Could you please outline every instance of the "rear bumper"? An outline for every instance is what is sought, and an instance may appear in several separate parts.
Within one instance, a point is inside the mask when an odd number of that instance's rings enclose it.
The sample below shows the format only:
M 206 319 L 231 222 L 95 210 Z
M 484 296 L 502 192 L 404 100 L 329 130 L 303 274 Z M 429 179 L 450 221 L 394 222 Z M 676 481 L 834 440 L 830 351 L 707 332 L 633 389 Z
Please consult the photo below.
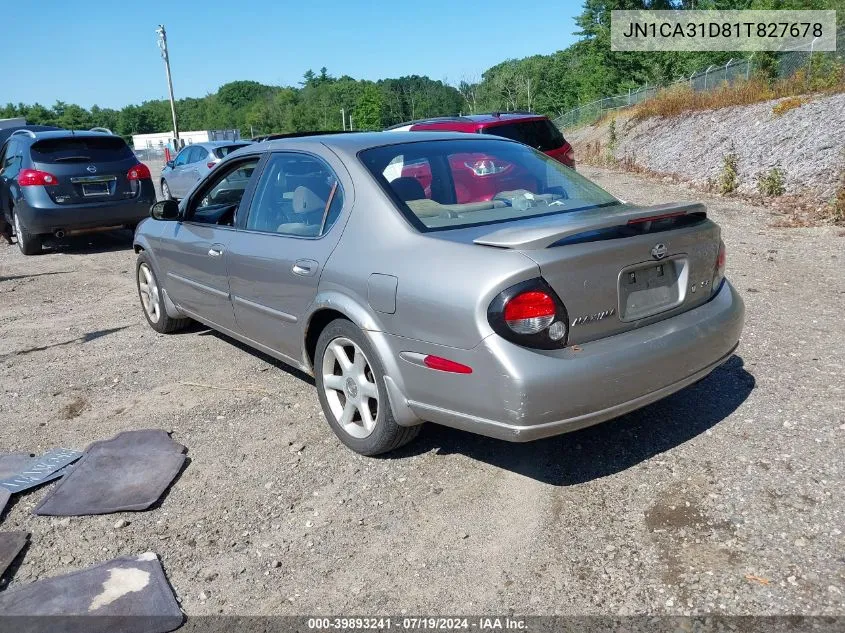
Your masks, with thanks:
M 445 356 L 473 368 L 473 374 L 461 375 L 438 372 L 400 360 L 404 395 L 409 408 L 420 419 L 510 441 L 528 441 L 572 431 L 614 418 L 663 398 L 701 379 L 729 358 L 737 347 L 744 322 L 744 304 L 731 285 L 726 281 L 718 294 L 708 303 L 675 317 L 628 332 L 581 345 L 579 351 L 569 348 L 547 352 L 522 348 L 493 335 L 471 351 L 431 346 L 421 349 L 408 349 L 410 341 L 393 342 L 408 351 Z
M 135 225 L 148 216 L 150 207 L 155 201 L 155 192 L 151 181 L 143 183 L 140 194 L 136 198 L 79 204 L 55 204 L 44 191 L 29 193 L 15 207 L 29 232 L 36 234 L 53 233 L 59 230 L 68 231 L 123 225 Z

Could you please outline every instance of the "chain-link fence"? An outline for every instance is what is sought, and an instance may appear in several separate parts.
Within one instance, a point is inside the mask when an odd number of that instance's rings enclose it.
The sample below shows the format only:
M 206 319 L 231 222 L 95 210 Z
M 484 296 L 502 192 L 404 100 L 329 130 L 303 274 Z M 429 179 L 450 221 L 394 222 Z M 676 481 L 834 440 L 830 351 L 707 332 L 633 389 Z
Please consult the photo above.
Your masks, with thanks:
M 673 82 L 643 86 L 625 93 L 593 101 L 563 113 L 553 121 L 562 130 L 583 125 L 591 124 L 600 119 L 609 112 L 632 106 L 654 96 L 661 90 L 674 86 L 687 85 L 695 91 L 706 91 L 739 81 L 748 80 L 759 66 L 759 60 L 753 55 L 747 59 L 732 59 L 724 65 L 712 65 Z M 824 53 L 813 50 L 813 43 L 777 55 L 776 70 L 779 78 L 791 77 L 802 70 L 807 88 L 813 85 L 812 81 L 814 73 L 826 72 L 825 64 L 833 60 L 845 60 L 845 28 L 840 28 L 837 33 L 837 52 Z
M 564 129 L 593 123 L 609 112 L 634 105 L 655 96 L 659 91 L 671 86 L 688 85 L 695 91 L 711 90 L 726 83 L 730 84 L 736 81 L 748 79 L 754 71 L 753 59 L 732 59 L 724 65 L 713 65 L 670 83 L 646 85 L 628 92 L 594 101 L 564 113 L 553 121 L 560 129 Z

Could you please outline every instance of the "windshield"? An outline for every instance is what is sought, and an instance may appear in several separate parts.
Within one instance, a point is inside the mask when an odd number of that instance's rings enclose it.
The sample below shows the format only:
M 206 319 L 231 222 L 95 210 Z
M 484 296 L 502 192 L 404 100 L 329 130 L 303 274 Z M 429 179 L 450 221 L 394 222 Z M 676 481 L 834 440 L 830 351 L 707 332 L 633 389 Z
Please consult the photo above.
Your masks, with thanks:
M 362 151 L 359 156 L 368 169 L 391 196 L 408 220 L 421 231 L 434 231 L 507 221 L 619 204 L 617 199 L 563 164 L 524 145 L 511 142 L 469 137 L 465 140 L 424 141 L 378 147 Z
M 106 136 L 102 137 L 65 137 L 41 140 L 33 144 L 31 148 L 32 161 L 40 163 L 79 162 L 108 162 L 119 161 L 133 158 L 133 154 L 127 145 L 120 137 Z
M 523 143 L 541 151 L 548 151 L 560 148 L 565 142 L 564 138 L 559 130 L 547 119 L 541 120 L 531 120 L 486 127 L 481 130 L 482 133 L 504 137 Z

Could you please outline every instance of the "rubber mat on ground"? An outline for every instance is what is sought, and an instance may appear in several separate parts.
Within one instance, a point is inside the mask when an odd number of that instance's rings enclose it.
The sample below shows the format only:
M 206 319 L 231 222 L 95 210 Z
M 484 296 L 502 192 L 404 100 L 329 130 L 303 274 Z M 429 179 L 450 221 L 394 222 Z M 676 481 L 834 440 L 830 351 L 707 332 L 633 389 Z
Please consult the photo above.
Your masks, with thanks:
M 31 462 L 34 456 L 27 453 L 13 453 L 9 454 L 0 454 L 0 481 L 18 474 Z
M 166 432 L 159 430 L 126 431 L 109 440 L 96 442 L 87 448 L 82 458 L 48 495 L 34 511 L 37 515 L 74 516 L 145 510 L 157 501 L 180 471 L 186 459 L 184 446 L 172 440 Z
M 0 517 L 1 517 L 10 498 L 11 494 L 10 492 L 0 487 Z
M 2 576 L 18 555 L 27 543 L 29 533 L 17 531 L 19 532 L 0 532 L 0 576 Z
M 164 633 L 175 630 L 182 624 L 183 616 L 156 554 L 149 553 L 136 557 L 120 558 L 69 574 L 40 581 L 0 593 L 0 633 L 33 633 L 45 631 L 65 633 Z

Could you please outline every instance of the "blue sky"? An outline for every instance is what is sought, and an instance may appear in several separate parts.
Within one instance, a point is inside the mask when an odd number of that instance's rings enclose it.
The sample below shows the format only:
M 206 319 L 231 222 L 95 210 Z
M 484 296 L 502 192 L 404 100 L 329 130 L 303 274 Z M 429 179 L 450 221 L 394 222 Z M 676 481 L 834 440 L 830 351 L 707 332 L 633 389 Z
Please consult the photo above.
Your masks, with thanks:
M 580 0 L 535 0 L 528 5 L 514 0 L 490 0 L 478 3 L 434 0 L 424 2 L 332 0 L 158 1 L 32 0 L 28 2 L 4 2 L 2 31 L 4 72 L 12 71 L 17 79 L 2 82 L 0 102 L 53 104 L 57 100 L 88 106 L 116 107 L 166 96 L 166 81 L 154 31 L 160 22 L 167 28 L 176 97 L 201 97 L 229 81 L 247 79 L 275 85 L 295 85 L 307 69 L 326 66 L 331 74 L 373 79 L 416 74 L 456 83 L 464 77 L 479 76 L 484 69 L 506 59 L 555 52 L 574 42 L 574 16 L 581 12 Z

